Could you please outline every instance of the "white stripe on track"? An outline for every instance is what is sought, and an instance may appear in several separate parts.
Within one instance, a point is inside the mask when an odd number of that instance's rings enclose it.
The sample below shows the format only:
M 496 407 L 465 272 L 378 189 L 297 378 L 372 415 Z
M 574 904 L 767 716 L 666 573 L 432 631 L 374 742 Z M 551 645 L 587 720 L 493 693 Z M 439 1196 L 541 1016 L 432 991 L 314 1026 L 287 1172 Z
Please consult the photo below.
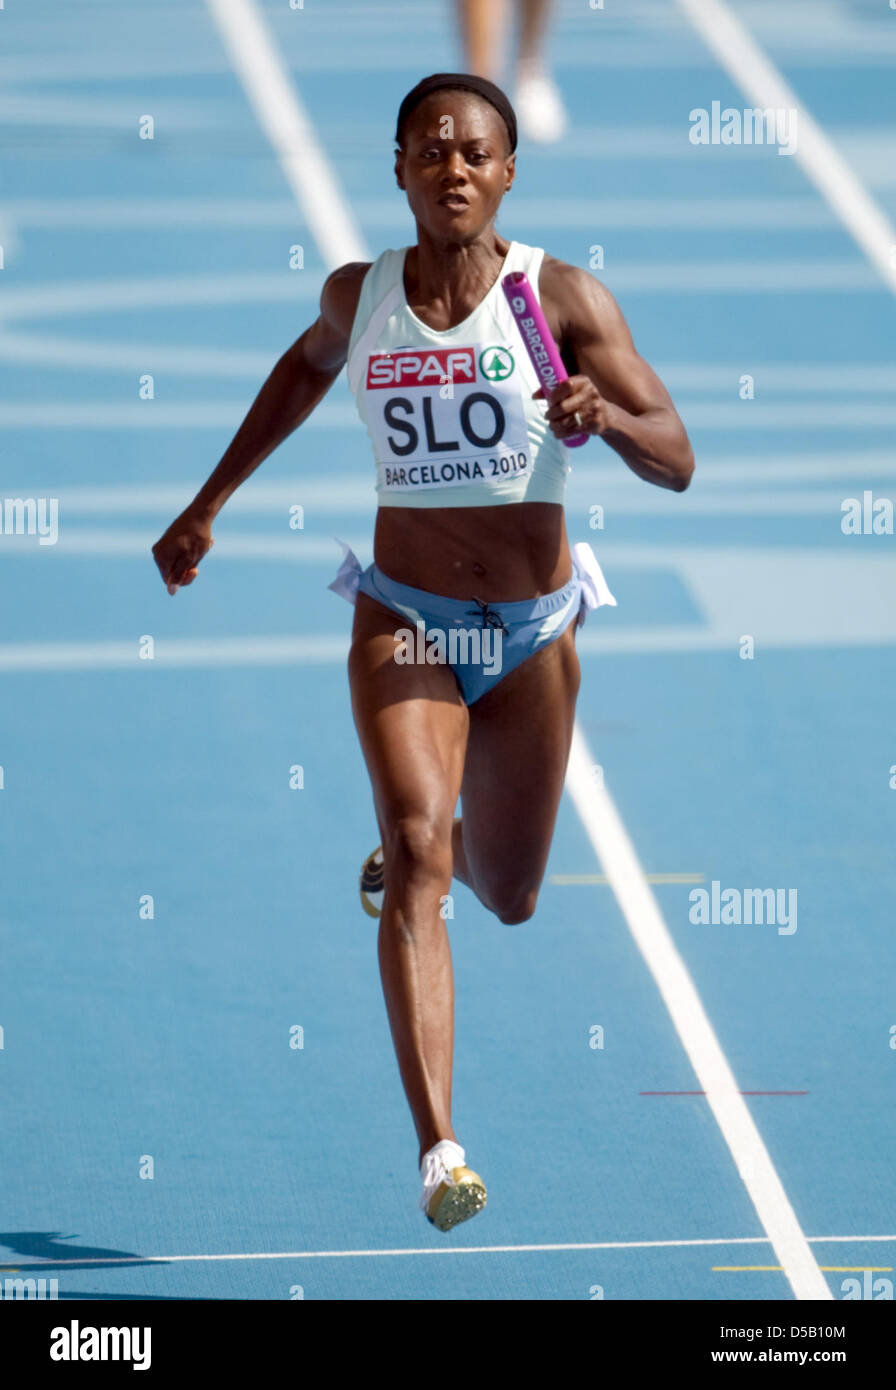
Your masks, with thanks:
M 896 294 L 896 263 L 893 259 L 896 230 L 774 65 L 723 0 L 677 0 L 719 63 L 754 105 L 763 108 L 795 109 L 798 113 L 796 159 L 836 213 L 892 291 Z
M 592 760 L 577 724 L 574 735 L 567 786 L 619 902 L 626 921 L 654 977 L 783 1270 L 798 1299 L 832 1299 L 832 1295 L 803 1234 L 682 961 L 677 952 L 609 793 L 593 785 Z M 323 255 L 333 266 L 350 259 L 368 259 L 362 238 L 312 136 L 310 125 L 290 88 L 252 0 L 206 0 L 225 30 L 233 57 L 254 106 L 278 151 L 299 131 L 308 141 L 309 157 L 299 162 L 281 160 L 300 206 L 327 210 L 326 217 L 308 218 Z
M 612 798 L 604 786 L 597 785 L 591 771 L 596 764 L 579 727 L 575 727 L 566 784 L 632 934 L 653 977 L 766 1233 L 797 1299 L 832 1299 L 832 1294 L 809 1247 L 683 961 L 676 948 Z
M 79 1259 L 53 1259 L 27 1264 L 16 1263 L 16 1270 L 20 1273 L 70 1265 L 77 1267 L 95 1265 L 104 1267 L 116 1265 L 129 1266 L 157 1263 L 308 1259 L 313 1258 L 345 1258 L 516 1253 L 685 1248 L 769 1244 L 766 1237 L 739 1237 L 735 1238 L 700 1238 L 676 1240 L 636 1241 L 614 1241 L 579 1243 L 554 1243 L 486 1246 L 437 1246 L 417 1248 L 401 1248 L 276 1252 L 141 1256 Z M 896 1242 L 896 1235 L 844 1236 L 810 1237 L 812 1243 L 839 1243 Z
M 94 670 L 139 672 L 142 679 L 152 679 L 154 672 L 174 669 L 255 666 L 294 666 L 344 664 L 350 646 L 348 634 L 291 636 L 160 639 L 156 643 L 153 659 L 141 660 L 137 639 L 81 642 L 8 643 L 0 645 L 0 672 L 5 674 L 63 672 Z
M 0 401 L 0 430 L 64 430 L 219 429 L 230 428 L 235 431 L 246 412 L 245 399 L 140 401 L 135 392 L 133 400 Z M 679 392 L 682 416 L 688 429 L 747 433 L 795 431 L 802 435 L 808 430 L 848 432 L 851 436 L 858 430 L 892 430 L 896 423 L 896 402 L 819 401 L 771 402 L 687 402 Z M 302 430 L 341 429 L 362 433 L 363 425 L 353 404 L 336 400 L 321 403 L 302 426 Z M 0 361 L 3 355 L 0 331 Z M 128 394 L 134 388 L 127 382 Z
M 348 261 L 367 260 L 363 242 L 340 193 L 312 125 L 252 0 L 206 0 L 255 115 L 275 150 L 288 183 L 327 265 L 330 270 Z

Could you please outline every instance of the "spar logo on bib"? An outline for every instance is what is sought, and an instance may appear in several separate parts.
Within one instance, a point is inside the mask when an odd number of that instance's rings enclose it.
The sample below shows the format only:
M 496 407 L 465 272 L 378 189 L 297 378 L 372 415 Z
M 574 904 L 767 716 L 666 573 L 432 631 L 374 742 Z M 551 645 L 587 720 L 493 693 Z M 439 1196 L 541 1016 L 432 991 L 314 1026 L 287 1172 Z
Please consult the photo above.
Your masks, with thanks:
M 471 383 L 476 380 L 475 352 L 471 347 L 420 351 L 407 349 L 389 353 L 371 353 L 368 363 L 367 390 L 399 386 L 410 388 L 430 385 Z
M 475 345 L 446 348 L 403 348 L 369 355 L 366 380 L 366 416 L 378 463 L 381 489 L 410 491 L 429 487 L 485 484 L 489 480 L 529 473 L 529 445 L 521 380 L 511 349 L 501 344 Z

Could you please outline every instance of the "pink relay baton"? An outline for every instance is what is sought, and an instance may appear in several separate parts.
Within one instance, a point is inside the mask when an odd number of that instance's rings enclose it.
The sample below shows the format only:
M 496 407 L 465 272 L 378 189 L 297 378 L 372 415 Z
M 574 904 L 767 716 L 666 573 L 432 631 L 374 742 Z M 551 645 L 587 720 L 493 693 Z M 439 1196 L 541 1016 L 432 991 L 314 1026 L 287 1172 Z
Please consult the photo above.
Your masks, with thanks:
M 503 289 L 535 370 L 543 387 L 551 389 L 569 377 L 532 286 L 525 272 L 510 272 L 502 281 Z M 591 435 L 584 433 L 561 441 L 568 447 L 579 447 L 587 442 Z

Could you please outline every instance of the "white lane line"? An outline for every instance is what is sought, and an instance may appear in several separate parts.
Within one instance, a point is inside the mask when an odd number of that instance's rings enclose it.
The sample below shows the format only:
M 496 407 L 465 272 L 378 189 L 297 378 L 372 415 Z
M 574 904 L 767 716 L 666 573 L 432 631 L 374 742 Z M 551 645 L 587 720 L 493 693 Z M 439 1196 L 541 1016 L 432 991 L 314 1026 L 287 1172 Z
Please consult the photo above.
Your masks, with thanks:
M 132 308 L 172 312 L 197 304 L 213 309 L 236 303 L 274 303 L 306 311 L 318 300 L 320 285 L 319 270 L 291 271 L 285 264 L 282 270 L 239 272 L 115 281 L 46 281 L 36 288 L 0 289 L 0 322 L 60 318 L 78 315 L 93 317 Z M 879 286 L 873 271 L 863 263 L 840 259 L 814 260 L 721 261 L 699 260 L 624 264 L 616 262 L 602 273 L 602 278 L 615 293 L 750 294 L 769 292 L 780 294 L 873 291 Z M 322 256 L 343 263 L 344 257 L 332 256 L 332 245 Z M 404 236 L 406 229 L 395 228 L 395 235 Z
M 811 430 L 889 428 L 896 425 L 896 402 L 824 401 L 803 400 L 790 403 L 761 401 L 723 403 L 717 402 L 705 403 L 682 400 L 681 412 L 687 426 L 704 429 L 754 430 L 785 429 Z
M 135 308 L 168 310 L 200 305 L 216 308 L 225 304 L 253 302 L 287 304 L 314 301 L 319 292 L 316 274 L 312 284 L 301 271 L 291 271 L 286 264 L 281 270 L 218 273 L 111 280 L 46 281 L 34 288 L 0 289 L 0 321 L 85 315 L 89 316 Z
M 252 0 L 206 0 L 255 115 L 275 150 L 288 183 L 327 266 L 331 269 L 345 262 L 367 259 L 362 239 L 357 232 L 352 215 L 344 203 L 312 125 Z
M 725 492 L 727 484 L 756 484 L 760 489 L 767 483 L 826 482 L 851 479 L 853 492 L 863 478 L 896 478 L 896 453 L 852 450 L 848 453 L 819 451 L 801 455 L 788 452 L 758 460 L 752 455 L 708 455 L 700 461 L 700 485 L 720 492 L 738 509 L 752 498 L 762 501 L 766 494 Z M 373 472 L 356 469 L 329 477 L 294 474 L 278 477 L 256 475 L 228 501 L 228 514 L 270 514 L 274 509 L 299 503 L 325 511 L 367 512 L 375 502 Z M 120 483 L 97 486 L 64 484 L 60 487 L 40 487 L 41 495 L 50 492 L 59 498 L 60 511 L 68 515 L 122 515 L 133 518 L 138 513 L 164 513 L 184 505 L 184 485 L 175 484 Z M 687 511 L 700 494 L 691 489 L 685 497 L 663 496 L 661 489 L 647 490 L 625 474 L 599 482 L 600 500 L 612 499 L 613 507 L 635 508 L 638 495 L 657 496 L 665 505 Z M 567 486 L 567 515 L 594 499 L 595 485 L 592 479 L 571 477 Z M 13 485 L 8 478 L 3 483 L 2 497 L 25 497 L 35 495 L 35 478 Z M 820 495 L 814 489 L 795 494 L 812 499 Z
M 250 636 L 200 640 L 160 638 L 156 640 L 154 661 L 139 660 L 135 641 L 18 643 L 0 644 L 0 672 L 8 675 L 73 671 L 190 669 L 324 665 L 343 665 L 350 649 L 348 635 L 309 636 L 277 634 L 266 637 Z M 579 637 L 576 644 L 582 656 L 626 656 L 736 652 L 739 628 L 694 627 L 634 628 L 612 633 Z M 896 647 L 896 632 L 849 632 L 842 630 L 815 634 L 796 631 L 761 636 L 762 650 L 864 650 Z
M 88 87 L 86 95 L 34 93 L 22 91 L 0 94 L 0 119 L 5 126 L 22 125 L 40 128 L 48 126 L 59 127 L 67 131 L 75 129 L 103 129 L 119 135 L 122 129 L 130 129 L 135 125 L 133 97 L 107 97 L 95 95 Z M 154 118 L 169 133 L 187 131 L 213 132 L 216 138 L 239 136 L 240 128 L 227 127 L 218 110 L 206 101 L 201 107 L 197 102 L 186 103 L 167 100 L 154 102 Z
M 198 400 L 169 401 L 158 399 L 139 401 L 135 379 L 133 387 L 134 401 L 59 401 L 0 404 L 0 430 L 84 429 L 88 430 L 225 429 L 235 430 L 248 412 L 247 400 L 202 401 Z M 309 420 L 303 424 L 302 430 L 331 429 L 364 430 L 353 405 L 324 402 L 317 407 Z M 145 369 L 151 373 L 152 363 Z
M 839 362 L 829 360 L 821 363 L 771 362 L 767 361 L 750 362 L 749 370 L 762 394 L 792 392 L 860 394 L 896 393 L 896 364 L 889 365 L 881 362 Z M 717 363 L 657 362 L 655 369 L 670 390 L 707 391 L 715 390 L 731 393 L 733 383 L 739 383 L 744 370 L 744 363 Z
M 676 1240 L 583 1242 L 482 1246 L 447 1246 L 411 1248 L 203 1254 L 143 1256 L 76 1259 L 53 1259 L 16 1266 L 18 1271 L 63 1267 L 68 1264 L 78 1267 L 92 1265 L 105 1266 L 162 1263 L 268 1260 L 399 1257 L 500 1254 L 511 1253 L 690 1248 L 769 1244 L 767 1237 L 738 1237 L 734 1238 L 700 1238 Z M 824 1236 L 807 1238 L 809 1243 L 841 1243 L 896 1242 L 896 1235 L 876 1235 L 872 1236 Z
M 249 408 L 245 400 L 193 400 L 171 401 L 157 397 L 150 401 L 137 400 L 136 373 L 132 379 L 134 402 L 99 400 L 0 402 L 0 429 L 135 429 L 236 428 Z M 807 400 L 791 402 L 687 402 L 679 392 L 682 416 L 689 430 L 722 430 L 743 433 L 820 430 L 828 431 L 885 430 L 896 426 L 896 402 L 814 402 Z M 301 429 L 338 428 L 364 431 L 354 405 L 323 402 Z M 154 364 L 149 360 L 144 369 L 152 375 Z
M 148 341 L 74 338 L 55 334 L 0 330 L 0 358 L 19 364 L 64 365 L 70 370 L 105 369 L 164 370 L 167 375 L 196 375 L 204 377 L 257 377 L 270 371 L 271 353 L 267 351 Z M 778 396 L 793 393 L 848 397 L 896 394 L 896 366 L 879 363 L 851 363 L 799 364 L 750 362 L 750 373 L 758 389 L 760 410 L 769 395 Z M 745 363 L 659 363 L 654 367 L 668 389 L 684 396 L 707 391 L 732 396 L 740 385 Z
M 836 491 L 765 494 L 760 491 L 744 493 L 723 491 L 690 500 L 687 505 L 678 509 L 683 516 L 828 516 L 833 522 L 829 535 L 833 541 L 840 533 L 841 509 L 845 488 Z M 239 507 L 233 506 L 231 514 L 255 514 L 273 519 L 275 508 L 296 504 L 315 509 L 318 515 L 370 515 L 375 508 L 373 480 L 356 489 L 313 494 L 300 478 L 278 499 L 250 499 Z M 62 491 L 59 512 L 67 518 L 80 514 L 123 514 L 129 517 L 147 511 L 162 516 L 171 506 L 184 507 L 186 489 L 169 490 L 167 501 L 149 502 L 122 500 L 118 505 L 81 505 Z M 673 516 L 673 506 L 603 489 L 598 494 L 606 511 L 612 510 L 613 517 L 652 515 Z M 95 533 L 97 547 L 128 549 L 130 541 L 128 532 L 89 533 L 67 527 L 60 541 L 62 547 L 90 548 Z M 579 503 L 585 513 L 595 493 L 593 487 L 584 491 Z M 0 554 L 7 545 L 19 543 L 16 535 L 0 534 Z M 6 497 L 29 497 L 29 490 L 4 489 Z M 566 512 L 571 523 L 574 519 L 575 499 L 570 499 Z M 227 547 L 231 549 L 232 535 L 225 531 Z M 270 555 L 276 560 L 286 555 L 285 550 Z M 141 538 L 133 532 L 135 543 Z
M 861 262 L 839 258 L 794 260 L 720 261 L 703 260 L 607 265 L 599 277 L 615 292 L 629 294 L 637 293 L 668 294 L 720 293 L 726 295 L 764 293 L 789 294 L 879 290 L 879 284 L 873 272 Z
M 783 198 L 747 198 L 732 196 L 721 198 L 557 198 L 546 205 L 544 200 L 522 199 L 515 205 L 520 222 L 540 221 L 546 216 L 563 227 L 676 228 L 794 229 L 827 228 L 833 223 L 830 212 L 814 195 Z M 185 198 L 72 199 L 9 199 L 3 204 L 7 216 L 20 228 L 98 229 L 165 227 L 201 230 L 244 227 L 296 228 L 295 203 L 290 199 L 205 199 Z M 353 204 L 365 225 L 395 225 L 405 214 L 398 193 L 393 199 L 359 198 Z M 376 136 L 353 128 L 345 132 L 345 143 L 363 141 L 380 156 L 383 144 Z M 590 155 L 606 133 L 592 132 Z M 555 160 L 566 157 L 566 147 L 552 155 Z M 332 126 L 328 126 L 328 138 L 335 144 Z
M 675 949 L 627 835 L 606 789 L 593 787 L 590 757 L 581 731 L 576 724 L 568 786 L 632 932 L 661 991 L 711 1107 L 727 1141 L 773 1248 L 797 1298 L 832 1299 L 832 1294 L 813 1257 L 684 966 Z M 279 79 L 285 89 L 274 103 L 280 112 L 289 110 L 293 97 L 251 0 L 206 0 L 216 14 L 228 17 L 231 47 L 252 93 L 268 80 Z M 348 259 L 364 259 L 362 238 L 355 230 L 350 212 L 321 157 L 312 158 L 293 189 L 301 202 L 324 202 L 333 212 L 332 223 L 313 223 L 319 246 L 333 256 L 332 265 Z M 246 39 L 262 55 L 270 54 L 270 61 L 242 63 Z
M 91 370 L 161 374 L 167 376 L 195 376 L 203 378 L 265 378 L 272 368 L 272 352 L 144 342 L 133 340 L 114 341 L 78 339 L 47 334 L 0 332 L 0 359 L 18 365 L 64 366 L 69 372 Z
M 615 805 L 605 785 L 597 785 L 591 772 L 596 764 L 579 726 L 575 726 L 566 785 L 635 941 L 660 992 L 696 1076 L 725 1139 L 758 1216 L 797 1299 L 831 1300 L 832 1294 L 808 1244 L 683 961 L 676 948 Z
M 128 641 L 20 643 L 0 645 L 0 671 L 6 674 L 95 670 L 138 670 L 149 680 L 154 670 L 213 667 L 330 665 L 344 663 L 349 651 L 348 635 L 282 636 L 205 639 L 156 639 L 154 659 L 140 659 L 137 636 Z
M 699 516 L 730 517 L 783 517 L 828 518 L 830 524 L 819 534 L 833 545 L 841 539 L 842 506 L 848 492 L 861 494 L 852 500 L 861 507 L 863 491 L 870 491 L 875 501 L 893 501 L 878 488 L 870 488 L 870 476 L 833 491 L 808 490 L 765 494 L 761 489 L 743 493 L 721 489 L 691 499 L 683 505 L 611 489 L 579 488 L 567 501 L 567 518 L 569 526 L 585 523 L 596 496 L 606 515 L 616 520 L 623 517 L 654 516 L 682 519 Z M 70 518 L 79 515 L 123 515 L 131 520 L 150 512 L 162 518 L 170 506 L 185 507 L 190 489 L 170 490 L 168 502 L 121 501 L 118 505 L 81 505 L 76 498 L 69 499 L 64 489 L 40 489 L 40 496 L 50 493 L 59 499 L 59 512 L 66 524 L 58 543 L 58 550 L 85 553 L 95 544 L 98 551 L 125 553 L 144 542 L 147 533 L 112 528 L 96 531 L 69 527 Z M 308 520 L 311 511 L 318 526 L 323 517 L 356 516 L 372 517 L 377 504 L 372 478 L 363 487 L 315 492 L 299 477 L 281 497 L 248 498 L 240 507 L 233 505 L 231 516 L 255 514 L 276 522 L 278 509 L 301 504 Z M 26 554 L 31 542 L 29 536 L 0 531 L 0 550 L 16 547 Z M 252 538 L 237 536 L 226 529 L 221 532 L 229 552 L 222 558 L 241 558 L 251 553 L 233 548 Z M 275 538 L 268 559 L 295 558 L 284 540 Z M 27 488 L 17 490 L 5 487 L 0 499 L 32 496 L 34 482 Z M 654 569 L 660 565 L 660 555 L 647 564 Z M 294 530 L 291 545 L 296 546 L 299 530 Z M 890 481 L 887 490 L 892 495 L 896 490 Z
M 23 54 L 0 59 L 0 82 L 48 87 L 55 82 L 119 83 L 124 79 L 188 78 L 225 73 L 229 70 L 218 54 L 201 50 L 198 43 L 184 43 L 178 52 L 138 53 L 133 42 L 120 44 L 111 65 L 107 53 L 75 52 L 71 43 L 65 52 L 47 53 L 44 31 L 36 45 L 40 57 Z M 338 17 L 340 44 L 315 46 L 315 51 L 293 56 L 293 66 L 310 75 L 330 75 L 338 84 L 354 71 L 366 78 L 373 70 L 387 74 L 383 81 L 395 81 L 396 73 L 407 88 L 420 76 L 423 52 L 436 51 L 443 40 L 442 34 L 418 29 L 408 34 L 408 14 L 423 7 L 403 5 L 403 20 L 397 32 L 383 21 L 380 5 L 370 6 L 366 9 L 377 16 L 377 33 L 357 41 L 354 19 L 342 4 L 329 7 Z M 686 79 L 697 69 L 710 69 L 711 59 L 668 32 L 656 41 L 642 32 L 635 37 L 602 39 L 598 46 L 582 41 L 580 34 L 552 41 L 552 54 L 559 67 L 585 71 L 592 82 L 605 71 L 634 70 L 641 76 L 645 69 L 683 73 Z M 884 23 L 863 40 L 849 35 L 815 41 L 809 24 L 803 24 L 787 53 L 792 66 L 818 67 L 828 58 L 836 78 L 846 57 L 852 66 L 892 68 L 894 37 L 883 32 Z M 554 150 L 535 145 L 532 155 L 555 158 Z M 343 41 L 349 28 L 355 41 L 349 45 Z
M 759 108 L 794 109 L 798 112 L 796 159 L 892 291 L 896 293 L 896 262 L 893 258 L 896 229 L 754 39 L 722 0 L 677 0 L 716 59 L 753 104 Z
M 143 531 L 103 530 L 63 527 L 53 544 L 42 545 L 37 535 L 0 533 L 0 559 L 31 559 L 50 554 L 68 556 L 140 556 L 149 561 L 151 547 L 159 533 L 159 528 Z M 254 533 L 232 533 L 217 543 L 228 561 L 255 561 L 268 563 L 319 564 L 338 566 L 340 554 L 336 541 L 325 537 L 308 535 L 300 531 L 289 531 L 284 516 L 282 529 L 286 534 Z M 361 560 L 371 552 L 370 537 L 344 538 Z M 220 564 L 217 550 L 208 563 Z M 368 507 L 372 519 L 375 507 Z M 185 505 L 182 496 L 178 505 Z

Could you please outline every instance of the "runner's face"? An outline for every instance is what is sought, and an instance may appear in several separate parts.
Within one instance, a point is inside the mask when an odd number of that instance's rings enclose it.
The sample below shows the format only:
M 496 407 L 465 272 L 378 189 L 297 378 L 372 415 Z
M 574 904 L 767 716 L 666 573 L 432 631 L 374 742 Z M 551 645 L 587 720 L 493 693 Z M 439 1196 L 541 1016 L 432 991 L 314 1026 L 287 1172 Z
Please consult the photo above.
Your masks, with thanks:
M 396 156 L 396 173 L 399 186 L 405 189 L 413 215 L 434 237 L 463 244 L 475 240 L 494 219 L 503 196 L 513 181 L 515 156 L 509 154 L 507 130 L 499 113 L 488 103 L 468 93 L 445 91 L 431 94 L 411 115 L 404 130 L 405 148 Z

